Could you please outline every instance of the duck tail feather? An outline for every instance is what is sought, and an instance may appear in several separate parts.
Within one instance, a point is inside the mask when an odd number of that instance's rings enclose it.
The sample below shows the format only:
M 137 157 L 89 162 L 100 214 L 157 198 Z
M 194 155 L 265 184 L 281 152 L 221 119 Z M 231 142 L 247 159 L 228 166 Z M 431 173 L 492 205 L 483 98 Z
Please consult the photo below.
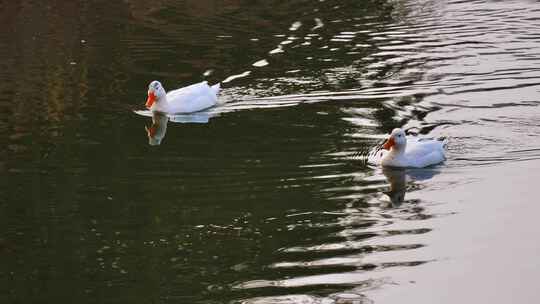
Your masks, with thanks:
M 212 86 L 211 87 L 212 91 L 217 95 L 219 92 L 221 88 L 221 83 L 218 83 Z
M 448 147 L 449 138 L 446 136 L 442 137 L 439 137 L 438 139 L 441 143 L 443 148 L 445 149 L 449 148 Z

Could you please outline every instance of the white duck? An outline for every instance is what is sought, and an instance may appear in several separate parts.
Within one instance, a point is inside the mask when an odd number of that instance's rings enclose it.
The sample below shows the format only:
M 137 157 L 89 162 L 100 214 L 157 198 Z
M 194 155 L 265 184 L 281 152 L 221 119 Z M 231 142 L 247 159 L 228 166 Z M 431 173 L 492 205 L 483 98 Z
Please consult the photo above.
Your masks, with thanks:
M 171 114 L 180 113 L 189 113 L 196 112 L 215 106 L 218 102 L 217 95 L 220 89 L 220 83 L 210 87 L 206 81 L 175 90 L 171 91 L 167 93 L 159 81 L 152 81 L 149 86 L 146 107 L 153 112 L 162 112 Z
M 432 165 L 438 164 L 446 160 L 445 151 L 447 143 L 447 139 L 441 140 L 411 138 L 408 142 L 405 133 L 402 129 L 397 128 L 392 131 L 390 136 L 381 148 L 385 149 L 380 151 L 373 157 L 377 160 L 371 162 L 379 163 L 384 167 L 402 167 L 423 168 Z

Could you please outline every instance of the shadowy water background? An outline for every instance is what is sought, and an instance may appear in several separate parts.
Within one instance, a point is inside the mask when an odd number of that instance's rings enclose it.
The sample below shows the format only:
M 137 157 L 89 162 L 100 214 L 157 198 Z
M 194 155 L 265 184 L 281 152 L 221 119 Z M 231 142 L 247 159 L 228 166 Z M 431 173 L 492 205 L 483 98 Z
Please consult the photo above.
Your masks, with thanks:
M 515 212 L 538 213 L 537 207 L 511 209 L 513 196 L 521 202 L 536 202 L 535 180 L 526 176 L 540 167 L 540 7 L 536 1 L 373 1 L 233 1 L 6 1 L 0 2 L 0 108 L 1 155 L 0 234 L 0 303 L 55 303 L 75 300 L 80 303 L 366 303 L 422 281 L 444 281 L 447 269 L 475 269 L 472 254 L 460 265 L 460 240 L 469 239 L 467 250 L 500 254 L 500 259 L 477 270 L 478 282 L 458 274 L 454 279 L 468 284 L 473 293 L 485 270 L 503 267 L 506 259 L 515 263 L 510 269 L 528 268 L 537 248 L 533 234 L 518 235 L 511 232 L 538 229 L 528 220 L 514 222 L 497 237 L 476 238 L 478 231 L 504 225 L 496 220 Z M 150 146 L 144 126 L 151 127 L 152 119 L 132 112 L 142 109 L 149 81 L 159 79 L 168 90 L 206 79 L 212 83 L 225 80 L 220 98 L 227 103 L 198 117 L 171 118 L 158 146 Z M 392 128 L 400 126 L 426 136 L 450 136 L 447 164 L 426 170 L 386 171 L 369 167 L 356 155 L 376 145 Z M 512 251 L 500 251 L 524 235 L 530 255 L 514 261 Z M 538 272 L 533 272 L 519 288 L 533 292 Z M 454 243 L 441 248 L 439 235 L 453 236 Z M 442 290 L 431 287 L 416 293 L 440 296 Z M 413 271 L 443 267 L 442 271 L 424 274 Z M 491 191 L 511 193 L 507 196 L 485 195 Z M 509 283 L 520 280 L 507 272 Z M 384 302 L 402 302 L 399 295 Z

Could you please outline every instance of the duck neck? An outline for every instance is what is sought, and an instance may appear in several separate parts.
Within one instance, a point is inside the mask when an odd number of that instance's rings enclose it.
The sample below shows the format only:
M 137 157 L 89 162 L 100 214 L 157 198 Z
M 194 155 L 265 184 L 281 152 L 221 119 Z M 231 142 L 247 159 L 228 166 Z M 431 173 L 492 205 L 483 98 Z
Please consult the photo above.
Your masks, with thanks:
M 165 94 L 161 95 L 161 96 L 157 98 L 157 102 L 161 103 L 162 105 L 167 104 L 168 104 L 168 102 L 167 98 Z
M 165 95 L 161 96 L 156 98 L 155 106 L 155 109 L 156 111 L 167 112 L 169 106 L 168 101 Z
M 390 152 L 395 155 L 400 155 L 404 154 L 406 146 L 406 144 L 401 144 L 403 145 L 395 145 L 393 146 L 391 151 Z

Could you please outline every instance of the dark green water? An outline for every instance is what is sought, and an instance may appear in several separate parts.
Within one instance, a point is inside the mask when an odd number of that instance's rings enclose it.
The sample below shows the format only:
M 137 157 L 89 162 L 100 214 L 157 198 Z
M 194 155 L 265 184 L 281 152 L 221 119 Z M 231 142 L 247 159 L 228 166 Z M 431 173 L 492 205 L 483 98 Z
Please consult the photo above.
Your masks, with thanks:
M 447 199 L 449 213 L 433 213 L 431 202 L 407 198 L 405 192 L 435 191 L 452 185 L 431 179 L 438 174 L 460 176 L 465 184 L 483 177 L 469 168 L 498 165 L 540 158 L 540 132 L 540 8 L 533 1 L 249 1 L 0 1 L 0 93 L 1 171 L 0 222 L 0 303 L 370 303 L 366 290 L 391 288 L 392 274 L 431 263 L 442 263 L 447 257 L 413 253 L 431 244 L 416 237 L 430 234 L 438 227 L 425 223 L 452 217 L 452 193 Z M 144 129 L 152 120 L 133 112 L 143 108 L 148 82 L 159 79 L 168 90 L 204 80 L 214 83 L 249 71 L 249 75 L 225 82 L 220 97 L 226 104 L 202 114 L 207 123 L 169 123 L 161 146 L 150 146 Z M 448 163 L 435 168 L 408 172 L 385 172 L 367 165 L 353 154 L 369 150 L 398 125 L 428 136 L 450 136 Z M 374 278 L 382 271 L 387 279 Z

